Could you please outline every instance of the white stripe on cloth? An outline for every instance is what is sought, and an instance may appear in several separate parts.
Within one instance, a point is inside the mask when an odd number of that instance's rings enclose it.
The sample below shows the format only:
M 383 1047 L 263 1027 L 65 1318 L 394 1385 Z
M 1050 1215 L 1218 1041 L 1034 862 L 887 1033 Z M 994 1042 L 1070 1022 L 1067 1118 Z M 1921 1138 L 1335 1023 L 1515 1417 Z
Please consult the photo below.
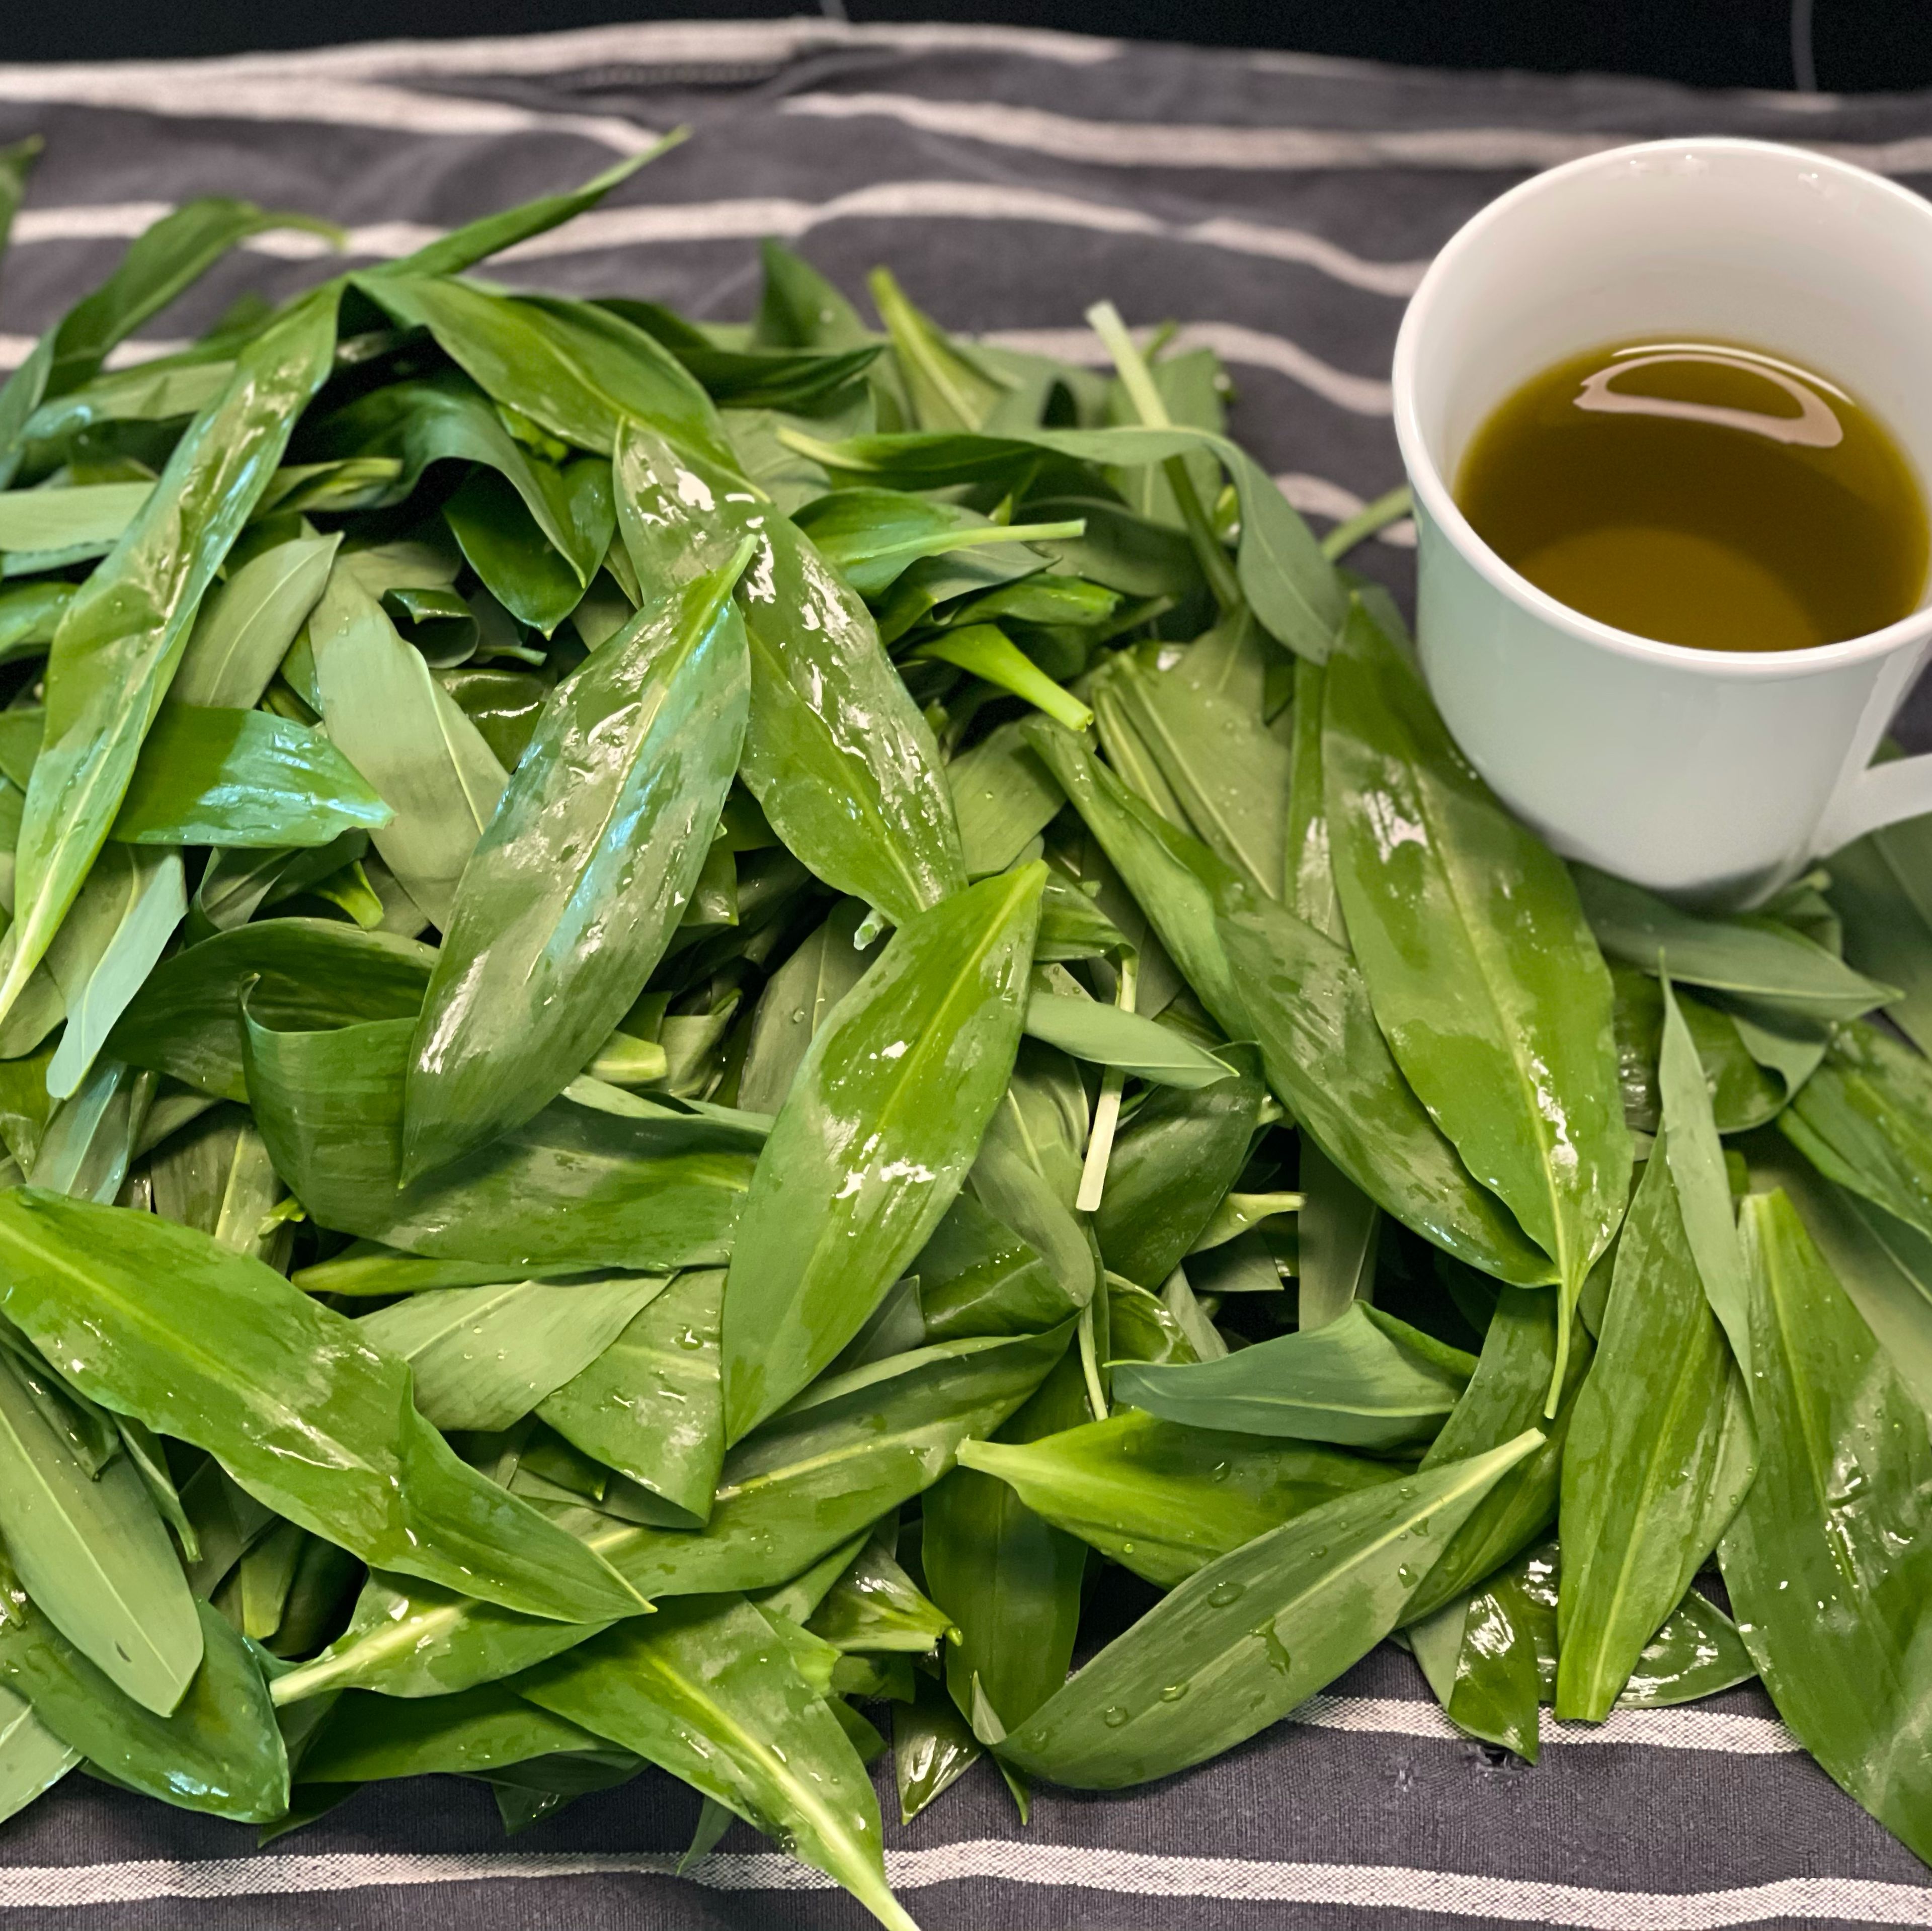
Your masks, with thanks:
M 1388 415 L 1392 409 L 1391 390 L 1388 382 L 1336 370 L 1286 337 L 1233 323 L 1206 322 L 1183 324 L 1173 340 L 1177 347 L 1204 346 L 1212 349 L 1225 361 L 1264 367 L 1288 377 L 1349 412 L 1365 415 Z M 980 338 L 989 343 L 1092 366 L 1107 366 L 1109 358 L 1096 337 L 1082 328 L 1052 328 L 991 331 Z
M 1628 143 L 1640 136 L 1510 127 L 1367 130 L 1148 123 L 1094 120 L 998 103 L 940 100 L 886 92 L 797 94 L 780 104 L 785 113 L 840 120 L 865 116 L 885 117 L 919 130 L 1085 163 L 1110 166 L 1297 171 L 1415 167 L 1478 170 L 1536 170 Z M 1879 142 L 1802 142 L 1799 145 L 1884 173 L 1910 174 L 1932 171 L 1932 136 Z
M 1542 1717 L 1540 1740 L 1545 1746 L 1631 1746 L 1747 1756 L 1796 1754 L 1803 1747 L 1781 1723 L 1773 1718 L 1684 1707 L 1617 1709 L 1600 1726 Z M 1317 1695 L 1293 1711 L 1288 1720 L 1326 1729 L 1467 1741 L 1436 1704 L 1416 1700 Z
M 882 47 L 911 53 L 957 51 L 1010 53 L 1075 67 L 1100 64 L 1118 57 L 1123 44 L 1116 40 L 1052 31 L 985 25 L 922 23 L 854 25 L 827 19 L 798 17 L 782 19 L 620 24 L 532 34 L 368 42 L 293 51 L 253 52 L 200 59 L 0 64 L 0 76 L 32 73 L 50 89 L 106 74 L 131 93 L 145 87 L 244 84 L 262 79 L 328 77 L 369 82 L 434 77 L 515 77 L 577 73 L 600 79 L 597 70 L 772 65 L 808 52 L 839 46 Z M 70 97 L 52 91 L 38 97 L 56 100 Z
M 1274 480 L 1292 506 L 1304 516 L 1318 517 L 1339 523 L 1366 508 L 1365 499 L 1329 479 L 1302 472 L 1290 472 L 1276 475 Z M 1414 520 L 1405 517 L 1374 532 L 1376 539 L 1395 547 L 1413 549 L 1417 543 Z
M 0 67 L 0 102 L 76 105 L 210 121 L 235 120 L 355 127 L 434 136 L 496 137 L 539 132 L 570 135 L 628 156 L 656 145 L 658 135 L 622 117 L 538 110 L 492 100 L 414 91 L 383 85 L 296 73 L 266 73 L 244 79 L 208 72 L 195 62 Z
M 1624 1891 L 1400 1867 L 1175 1856 L 1029 1841 L 977 1840 L 922 1850 L 887 1851 L 887 1878 L 902 1892 L 970 1881 L 1216 1901 L 1351 1906 L 1600 1931 L 1714 1931 L 1777 1921 L 1932 1927 L 1932 1891 L 1905 1884 L 1828 1876 L 1790 1878 L 1754 1885 L 1681 1894 Z M 68 1866 L 14 1867 L 0 1871 L 0 1909 L 94 1907 L 163 1898 L 206 1899 L 583 1876 L 667 1877 L 676 1872 L 676 1854 L 452 1854 L 320 1853 Z M 692 1867 L 689 1880 L 709 1889 L 731 1892 L 832 1889 L 832 1880 L 778 1852 L 713 1854 Z
M 1403 298 L 1418 284 L 1426 262 L 1371 261 L 1306 231 L 1225 217 L 1190 223 L 1168 223 L 1140 210 L 1025 187 L 963 181 L 880 182 L 818 203 L 776 196 L 597 208 L 502 253 L 496 260 L 537 259 L 639 245 L 776 235 L 794 238 L 826 223 L 850 219 L 958 219 L 1031 221 L 1170 240 L 1306 265 L 1348 286 Z M 170 210 L 164 202 L 126 202 L 25 210 L 16 220 L 13 238 L 21 244 L 132 237 Z M 413 251 L 441 232 L 415 223 L 391 222 L 350 229 L 346 253 L 385 257 Z M 320 258 L 333 251 L 326 238 L 301 230 L 277 230 L 249 238 L 242 246 L 284 259 Z

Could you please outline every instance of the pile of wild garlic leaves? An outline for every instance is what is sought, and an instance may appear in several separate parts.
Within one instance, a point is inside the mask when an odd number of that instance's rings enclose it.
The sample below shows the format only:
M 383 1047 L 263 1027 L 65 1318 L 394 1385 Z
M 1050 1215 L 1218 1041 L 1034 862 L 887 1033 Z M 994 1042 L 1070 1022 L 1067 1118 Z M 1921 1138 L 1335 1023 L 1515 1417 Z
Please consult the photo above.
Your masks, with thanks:
M 0 394 L 0 742 L 12 914 L 0 958 L 0 1805 L 16 1810 L 75 1766 L 177 1804 L 286 1831 L 374 1780 L 442 1770 L 488 1780 L 513 1829 L 657 1765 L 704 1796 L 697 1850 L 742 1816 L 898 1926 L 868 1763 L 888 1745 L 906 1818 L 990 1753 L 1023 1810 L 1036 1782 L 1106 1789 L 1163 1777 L 1240 1744 L 1394 1635 L 1468 1733 L 1534 1759 L 1540 1702 L 1585 1720 L 1763 1680 L 1828 1773 L 1917 1850 L 1932 1850 L 1921 1711 L 1932 1686 L 1932 1070 L 1873 1009 L 1932 1045 L 1932 854 L 1923 826 L 1887 832 L 1748 917 L 1696 917 L 1554 858 L 1455 755 L 1386 599 L 1331 561 L 1392 504 L 1318 544 L 1220 423 L 1222 375 L 1205 353 L 1142 353 L 1104 304 L 1093 314 L 1118 376 L 955 343 L 879 274 L 880 334 L 800 259 L 772 247 L 755 325 L 699 328 L 648 303 L 512 295 L 459 271 L 593 203 L 614 175 L 221 324 L 187 351 L 109 373 L 106 352 L 246 235 L 288 219 L 223 200 L 170 214 L 40 343 Z M 1715 1558 L 1735 1624 L 1696 1580 Z

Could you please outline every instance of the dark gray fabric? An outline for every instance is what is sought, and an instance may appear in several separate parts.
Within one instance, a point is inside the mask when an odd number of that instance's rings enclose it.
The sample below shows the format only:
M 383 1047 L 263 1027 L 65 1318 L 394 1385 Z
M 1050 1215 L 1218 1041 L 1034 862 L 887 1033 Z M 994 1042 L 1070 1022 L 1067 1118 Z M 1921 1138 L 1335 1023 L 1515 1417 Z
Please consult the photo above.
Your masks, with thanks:
M 1103 293 L 1136 322 L 1190 323 L 1224 348 L 1236 382 L 1235 432 L 1310 502 L 1374 496 L 1400 479 L 1381 383 L 1412 273 L 1467 215 L 1529 169 L 1614 139 L 1714 130 L 1834 143 L 1904 176 L 1932 171 L 1932 112 L 1918 97 L 1801 103 L 1610 79 L 1452 75 L 956 30 L 839 29 L 802 22 L 730 28 L 619 28 L 542 41 L 122 69 L 0 68 L 0 139 L 39 130 L 49 142 L 0 292 L 7 359 L 107 268 L 153 205 L 215 191 L 326 214 L 356 229 L 365 254 L 410 246 L 392 223 L 444 225 L 589 175 L 646 128 L 690 124 L 694 138 L 618 193 L 610 214 L 498 271 L 504 279 L 654 298 L 706 317 L 742 317 L 754 298 L 756 234 L 776 226 L 856 295 L 880 261 L 948 325 L 967 331 L 1070 330 Z M 1552 1740 L 1534 1770 L 1430 1729 L 1434 1706 L 1410 1660 L 1385 1650 L 1351 1672 L 1323 1722 L 1285 1724 L 1228 1756 L 1154 1789 L 1103 1796 L 1042 1790 L 1024 1831 L 998 1780 L 982 1765 L 908 1831 L 888 1825 L 904 1898 L 929 1931 L 1109 1931 L 1540 1924 L 1642 1927 L 1932 1923 L 1926 1871 L 1800 1754 L 1763 1749 L 1772 1706 L 1754 1687 L 1698 1708 L 1705 1729 L 1631 1729 L 1631 1742 Z M 762 1842 L 740 1827 L 695 1882 L 632 1870 L 562 1875 L 577 1854 L 676 1854 L 698 1808 L 683 1788 L 650 1775 L 505 1844 L 487 1792 L 448 1778 L 374 1789 L 253 1863 L 250 1834 L 75 1778 L 0 1832 L 0 1921 L 26 1927 L 565 1927 L 829 1931 L 866 1921 L 836 1891 L 769 1885 Z M 158 342 L 204 326 L 245 287 L 286 295 L 326 271 L 273 241 L 239 253 L 147 331 Z M 1406 596 L 1409 553 L 1381 541 L 1353 559 Z

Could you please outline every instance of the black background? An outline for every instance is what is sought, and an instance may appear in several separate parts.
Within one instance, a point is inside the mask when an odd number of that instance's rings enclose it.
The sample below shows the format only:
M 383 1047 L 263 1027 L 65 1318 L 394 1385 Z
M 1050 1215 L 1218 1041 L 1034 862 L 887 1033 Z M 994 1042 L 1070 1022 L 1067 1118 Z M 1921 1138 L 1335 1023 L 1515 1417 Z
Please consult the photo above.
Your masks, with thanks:
M 1932 85 L 1932 0 L 822 0 L 824 10 L 855 20 L 994 21 L 1143 37 L 1266 46 L 1430 65 L 1642 73 L 1706 85 L 1787 89 L 1804 81 L 1804 16 L 1816 86 L 1828 91 L 1874 91 Z M 807 0 L 675 0 L 656 6 L 621 0 L 334 0 L 326 7 L 253 0 L 0 0 L 0 60 L 92 60 L 204 54 L 395 37 L 516 33 L 626 20 L 782 16 L 814 10 Z M 1794 58 L 1794 8 L 1802 45 Z

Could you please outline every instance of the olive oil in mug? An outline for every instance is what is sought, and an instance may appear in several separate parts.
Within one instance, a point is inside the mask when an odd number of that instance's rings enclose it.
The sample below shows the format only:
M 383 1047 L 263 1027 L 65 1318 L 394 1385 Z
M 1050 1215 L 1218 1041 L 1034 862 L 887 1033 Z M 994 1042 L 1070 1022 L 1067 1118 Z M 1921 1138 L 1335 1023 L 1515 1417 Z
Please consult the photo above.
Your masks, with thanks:
M 1927 505 L 1912 467 L 1883 424 L 1837 383 L 1787 360 L 1730 343 L 1652 340 L 1612 345 L 1564 359 L 1528 381 L 1493 410 L 1461 463 L 1455 496 L 1474 530 L 1508 565 L 1552 597 L 1582 614 L 1643 637 L 1700 649 L 1742 652 L 1791 651 L 1862 636 L 1894 622 L 1917 607 L 1925 588 L 1928 547 Z

